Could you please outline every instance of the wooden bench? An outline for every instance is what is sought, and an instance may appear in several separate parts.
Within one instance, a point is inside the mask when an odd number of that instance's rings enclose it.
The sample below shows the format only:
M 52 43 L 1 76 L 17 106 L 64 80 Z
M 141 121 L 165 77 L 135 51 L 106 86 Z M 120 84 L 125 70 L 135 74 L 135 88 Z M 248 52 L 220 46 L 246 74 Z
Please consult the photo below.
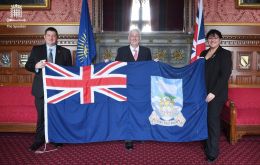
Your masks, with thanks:
M 244 135 L 260 135 L 260 87 L 258 86 L 233 86 L 229 88 L 229 98 L 225 105 L 221 114 L 221 117 L 224 130 L 225 130 L 230 143 L 234 144 Z

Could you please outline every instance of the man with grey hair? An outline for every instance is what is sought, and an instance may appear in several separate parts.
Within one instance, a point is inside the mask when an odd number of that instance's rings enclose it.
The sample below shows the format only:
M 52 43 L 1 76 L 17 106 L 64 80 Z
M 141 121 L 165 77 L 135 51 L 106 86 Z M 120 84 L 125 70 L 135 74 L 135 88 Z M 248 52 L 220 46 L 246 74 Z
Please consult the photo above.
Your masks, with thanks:
M 152 60 L 151 52 L 149 48 L 142 46 L 139 45 L 141 40 L 141 32 L 137 29 L 132 29 L 134 30 L 130 30 L 129 33 L 128 37 L 129 45 L 118 48 L 117 55 L 115 59 L 117 61 L 127 62 L 146 61 Z M 129 140 L 126 140 L 125 143 L 125 148 L 128 150 L 132 150 L 133 148 L 133 142 Z
M 142 46 L 139 45 L 141 40 L 141 32 L 137 29 L 132 29 L 134 30 L 130 30 L 128 37 L 129 45 L 118 48 L 117 55 L 115 59 L 117 61 L 129 62 L 142 61 L 147 61 L 152 60 L 151 52 L 149 48 Z

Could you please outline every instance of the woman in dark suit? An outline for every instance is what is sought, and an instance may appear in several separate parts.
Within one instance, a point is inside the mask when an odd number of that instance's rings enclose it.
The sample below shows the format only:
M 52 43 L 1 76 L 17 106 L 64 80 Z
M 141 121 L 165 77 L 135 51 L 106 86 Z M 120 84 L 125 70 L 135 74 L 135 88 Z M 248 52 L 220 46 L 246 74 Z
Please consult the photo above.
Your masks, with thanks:
M 205 71 L 205 77 L 207 93 L 206 101 L 208 102 L 208 138 L 205 144 L 205 152 L 207 159 L 207 161 L 212 162 L 218 157 L 219 151 L 220 124 L 220 113 L 224 104 L 227 99 L 228 95 L 228 82 L 232 69 L 232 61 L 231 52 L 225 49 L 220 46 L 222 35 L 218 30 L 212 29 L 207 33 L 206 37 L 208 42 L 209 47 L 210 48 L 202 52 L 200 56 L 206 58 Z
M 35 73 L 35 74 L 32 86 L 32 93 L 35 97 L 35 104 L 37 111 L 37 120 L 36 133 L 34 142 L 29 148 L 30 151 L 35 151 L 39 148 L 45 143 L 44 130 L 44 98 L 43 87 L 42 72 L 42 68 L 45 67 L 45 63 L 46 61 L 55 63 L 56 64 L 66 66 L 72 66 L 72 60 L 70 50 L 65 48 L 58 45 L 57 44 L 58 37 L 58 33 L 56 29 L 52 27 L 50 27 L 45 30 L 44 38 L 45 42 L 46 43 L 42 45 L 38 45 L 33 47 L 29 58 L 25 66 L 26 70 Z M 55 144 L 56 146 L 59 144 Z

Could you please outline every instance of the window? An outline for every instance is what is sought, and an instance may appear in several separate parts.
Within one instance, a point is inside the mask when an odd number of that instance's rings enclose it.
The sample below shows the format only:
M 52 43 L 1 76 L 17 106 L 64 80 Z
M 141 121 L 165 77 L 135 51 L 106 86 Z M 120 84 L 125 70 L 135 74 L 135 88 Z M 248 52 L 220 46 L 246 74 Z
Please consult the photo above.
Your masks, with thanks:
M 131 17 L 130 30 L 136 28 L 137 28 L 144 32 L 151 32 L 151 23 L 150 6 L 150 0 L 133 0 L 132 5 L 131 13 Z
M 93 3 L 95 7 L 93 11 L 96 11 L 95 15 L 97 20 L 96 22 L 100 21 L 98 16 L 101 15 L 103 23 L 99 24 L 98 22 L 95 26 L 101 25 L 102 31 L 129 31 L 129 29 L 138 28 L 142 31 L 183 31 L 194 27 L 185 27 L 185 23 L 189 23 L 193 17 L 192 14 L 192 5 L 193 1 L 189 0 L 98 0 L 99 3 Z M 101 11 L 98 5 L 102 2 L 102 9 Z

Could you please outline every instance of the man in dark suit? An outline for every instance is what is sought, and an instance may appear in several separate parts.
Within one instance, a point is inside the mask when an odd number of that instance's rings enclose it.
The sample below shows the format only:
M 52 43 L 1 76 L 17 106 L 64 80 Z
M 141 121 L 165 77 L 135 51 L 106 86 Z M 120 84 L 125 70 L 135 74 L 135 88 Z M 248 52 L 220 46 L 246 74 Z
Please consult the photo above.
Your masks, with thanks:
M 46 61 L 55 63 L 56 64 L 66 66 L 72 66 L 72 60 L 70 50 L 65 48 L 58 45 L 57 44 L 58 37 L 58 33 L 56 29 L 52 27 L 50 27 L 45 30 L 44 38 L 45 42 L 45 44 L 36 46 L 33 47 L 29 58 L 25 66 L 26 70 L 31 71 L 29 72 L 34 72 L 35 74 L 32 86 L 32 93 L 35 97 L 35 104 L 37 111 L 37 122 L 36 133 L 34 142 L 29 148 L 30 151 L 35 151 L 39 148 L 45 143 L 44 126 L 44 96 L 43 87 L 42 72 L 42 68 L 44 68 L 46 64 Z M 58 144 L 54 144 L 56 147 L 60 145 Z
M 139 45 L 141 40 L 141 34 L 139 30 L 138 29 L 134 29 L 129 31 L 128 40 L 130 45 L 118 48 L 117 55 L 115 59 L 117 61 L 128 62 L 143 61 L 147 61 L 152 60 L 151 52 L 149 48 L 142 46 Z M 128 151 L 129 150 L 133 149 L 133 142 L 128 140 L 126 141 L 125 142 L 125 147 Z
M 115 59 L 117 61 L 129 62 L 142 61 L 147 61 L 152 60 L 151 52 L 149 48 L 142 46 L 140 46 L 141 34 L 139 30 L 138 29 L 134 29 L 129 32 L 128 40 L 130 44 L 130 45 L 118 48 L 117 55 Z

